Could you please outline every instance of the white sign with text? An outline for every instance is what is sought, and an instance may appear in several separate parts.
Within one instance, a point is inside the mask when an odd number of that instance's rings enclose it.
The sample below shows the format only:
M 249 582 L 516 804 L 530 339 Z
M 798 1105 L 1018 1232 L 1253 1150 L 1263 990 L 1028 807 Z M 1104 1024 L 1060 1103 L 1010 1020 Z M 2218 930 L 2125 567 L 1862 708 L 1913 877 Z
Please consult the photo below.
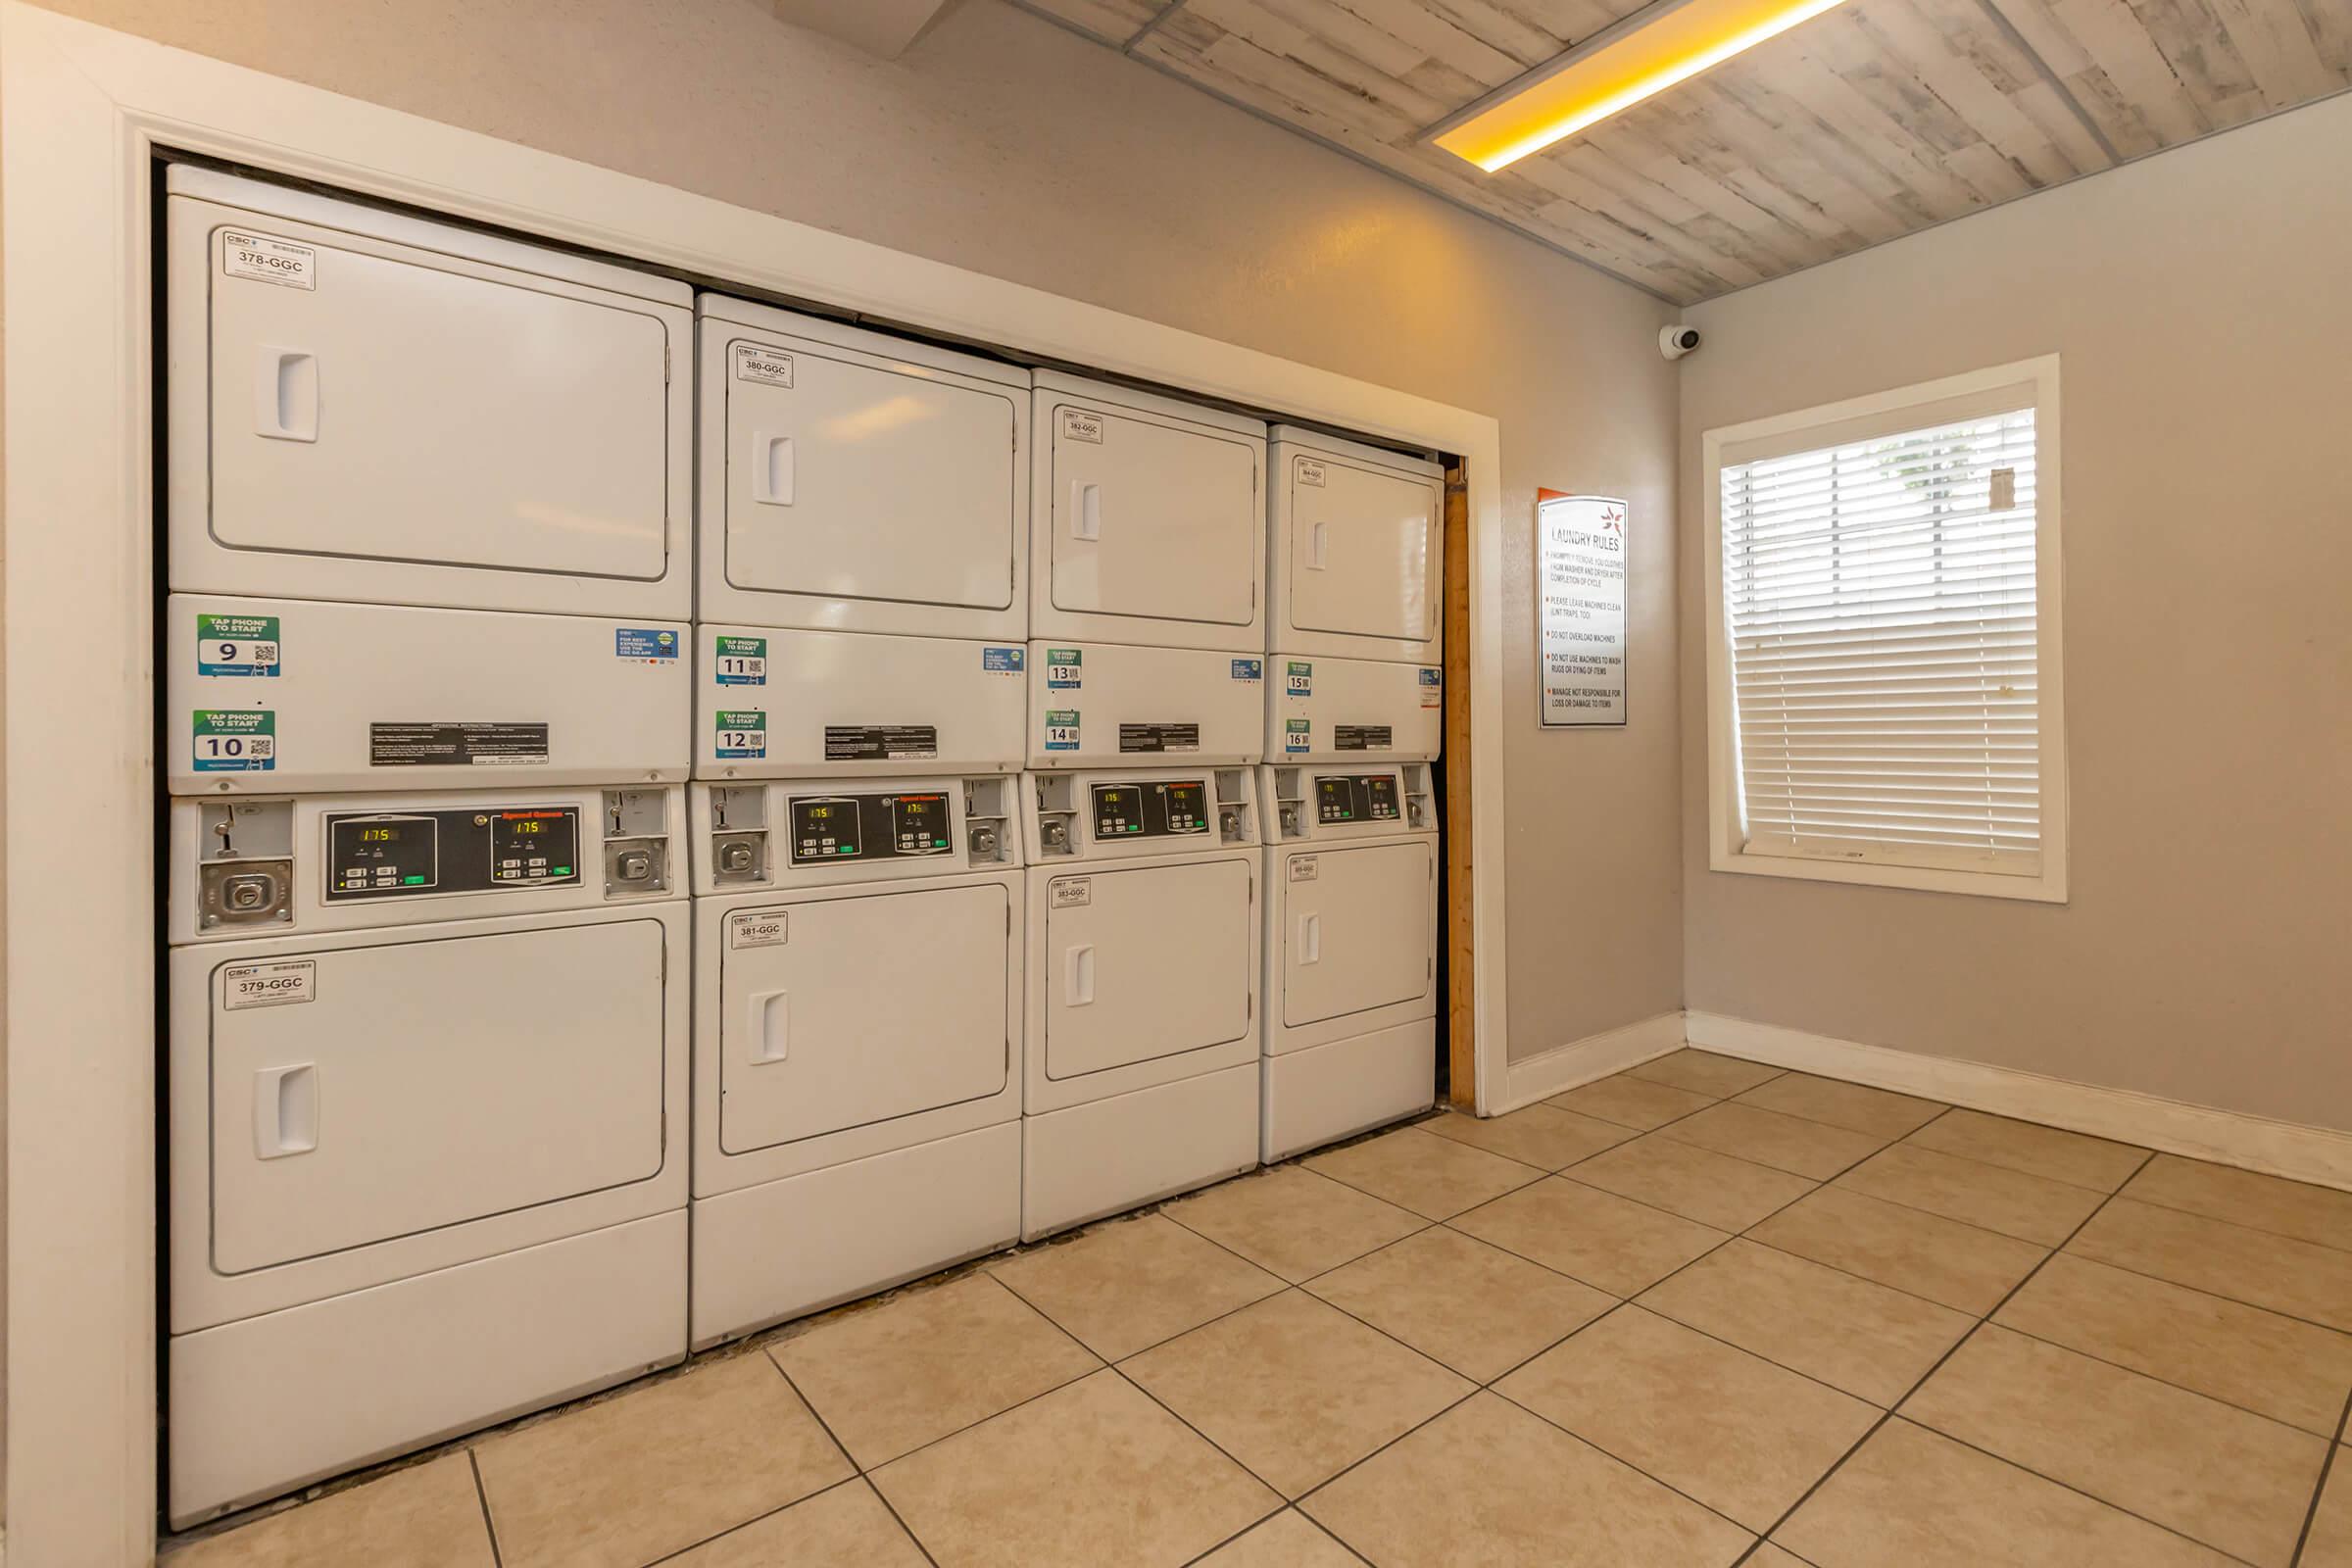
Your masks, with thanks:
M 1545 495 L 1539 503 L 1537 523 L 1541 718 L 1545 727 L 1616 726 L 1626 724 L 1627 542 L 1629 508 L 1625 502 L 1611 498 Z

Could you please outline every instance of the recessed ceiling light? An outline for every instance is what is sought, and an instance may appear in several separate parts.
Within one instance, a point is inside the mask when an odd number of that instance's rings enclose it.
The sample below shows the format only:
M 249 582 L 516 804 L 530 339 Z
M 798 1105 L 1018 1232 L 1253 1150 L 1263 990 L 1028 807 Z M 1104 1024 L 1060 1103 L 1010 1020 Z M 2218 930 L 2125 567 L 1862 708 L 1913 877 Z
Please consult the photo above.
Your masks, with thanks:
M 1439 123 L 1425 138 L 1490 173 L 1584 129 L 1835 7 L 1843 0 L 1657 0 L 1547 64 L 1541 66 Z

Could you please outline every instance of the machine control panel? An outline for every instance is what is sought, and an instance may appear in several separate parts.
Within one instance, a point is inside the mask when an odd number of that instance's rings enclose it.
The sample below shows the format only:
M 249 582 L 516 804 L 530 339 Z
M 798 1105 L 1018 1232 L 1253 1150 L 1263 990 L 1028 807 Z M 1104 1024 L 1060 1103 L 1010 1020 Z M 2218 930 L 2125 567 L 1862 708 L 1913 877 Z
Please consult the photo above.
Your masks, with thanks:
M 1315 780 L 1317 821 L 1325 825 L 1397 820 L 1401 816 L 1396 774 L 1390 772 L 1354 775 L 1318 775 Z
M 947 855 L 953 850 L 951 800 L 943 790 L 869 794 L 794 797 L 789 802 L 789 860 L 795 866 Z
M 1209 798 L 1205 779 L 1184 779 L 1113 784 L 1096 783 L 1091 789 L 1094 835 L 1099 840 L 1200 835 L 1209 832 Z
M 525 807 L 486 810 L 461 809 L 412 813 L 330 813 L 325 819 L 327 854 L 325 897 L 328 903 L 421 894 L 474 892 L 511 888 L 578 885 L 579 810 L 572 807 Z

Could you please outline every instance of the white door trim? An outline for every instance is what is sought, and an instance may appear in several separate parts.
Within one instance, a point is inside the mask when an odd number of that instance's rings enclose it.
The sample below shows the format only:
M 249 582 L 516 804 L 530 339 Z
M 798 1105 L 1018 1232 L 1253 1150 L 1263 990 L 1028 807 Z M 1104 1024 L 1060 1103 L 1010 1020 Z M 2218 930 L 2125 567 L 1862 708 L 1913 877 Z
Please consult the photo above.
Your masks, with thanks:
M 1502 545 L 1498 428 L 1494 418 L 232 66 L 6 0 L 0 0 L 0 181 L 5 185 L 7 1005 L 8 1312 L 6 1520 L 21 1561 L 145 1563 L 155 1519 L 154 903 L 149 412 L 150 155 L 169 145 L 765 289 L 1459 454 L 1468 462 L 1473 541 L 1473 820 L 1477 846 L 1503 846 Z M 1476 877 L 1478 1100 L 1497 1103 L 1507 1055 L 1503 859 L 1483 856 Z

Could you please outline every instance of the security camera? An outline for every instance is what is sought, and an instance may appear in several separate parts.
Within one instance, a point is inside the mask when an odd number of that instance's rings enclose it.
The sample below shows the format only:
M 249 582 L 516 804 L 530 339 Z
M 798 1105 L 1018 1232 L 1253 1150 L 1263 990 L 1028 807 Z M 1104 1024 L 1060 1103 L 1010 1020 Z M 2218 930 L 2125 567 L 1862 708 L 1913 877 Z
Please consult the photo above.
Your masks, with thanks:
M 1658 339 L 1659 349 L 1663 358 L 1669 361 L 1676 361 L 1695 351 L 1700 345 L 1700 334 L 1695 328 L 1678 323 L 1661 327 Z

